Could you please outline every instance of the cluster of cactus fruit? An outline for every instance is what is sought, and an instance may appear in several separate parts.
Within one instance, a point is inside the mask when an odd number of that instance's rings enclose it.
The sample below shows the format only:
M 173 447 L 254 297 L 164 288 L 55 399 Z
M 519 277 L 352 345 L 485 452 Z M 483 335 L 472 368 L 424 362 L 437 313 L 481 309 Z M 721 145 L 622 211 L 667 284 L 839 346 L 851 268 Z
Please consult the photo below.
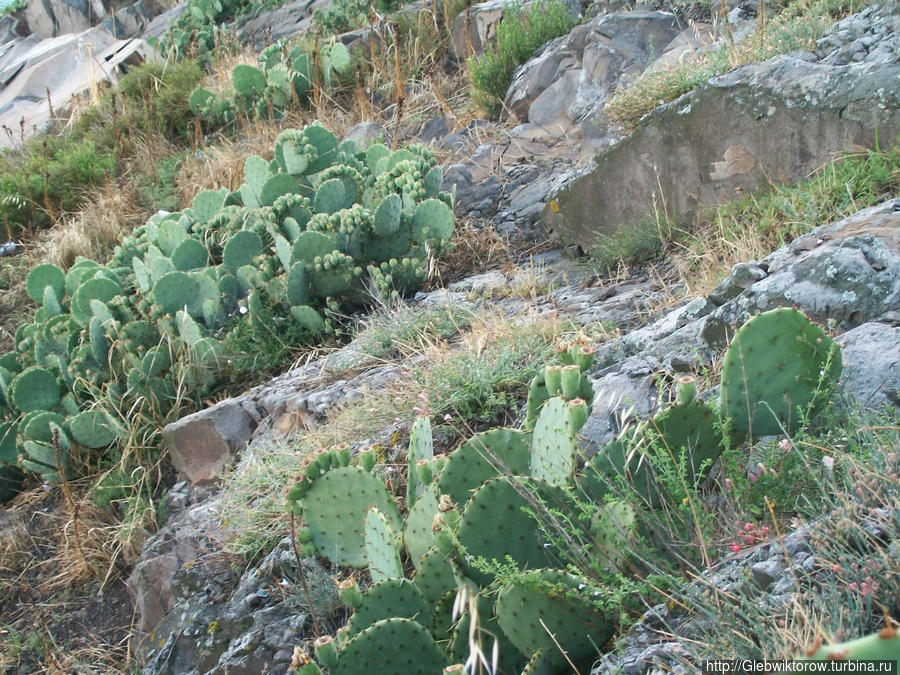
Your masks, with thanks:
M 168 56 L 170 51 L 177 60 L 193 56 L 204 62 L 211 61 L 222 35 L 222 30 L 219 25 L 230 21 L 252 4 L 243 0 L 190 0 L 182 13 L 172 20 L 165 34 L 160 38 L 151 38 L 147 41 L 156 49 Z
M 80 258 L 67 272 L 50 263 L 37 266 L 27 276 L 27 292 L 40 306 L 32 323 L 20 326 L 15 335 L 16 351 L 0 356 L 0 467 L 0 486 L 14 486 L 20 467 L 53 480 L 69 468 L 72 448 L 105 449 L 126 432 L 116 411 L 129 411 L 132 418 L 143 412 L 160 421 L 175 402 L 177 385 L 198 397 L 221 382 L 222 340 L 240 321 L 256 322 L 265 330 L 271 321 L 293 322 L 296 332 L 312 338 L 331 328 L 331 313 L 368 302 L 372 289 L 385 294 L 402 293 L 417 287 L 424 278 L 428 257 L 447 247 L 455 226 L 449 195 L 440 192 L 441 172 L 431 153 L 419 147 L 392 152 L 378 143 L 361 152 L 351 143 L 340 144 L 332 133 L 316 123 L 301 130 L 284 130 L 278 138 L 272 163 L 253 155 L 246 160 L 244 182 L 238 191 L 206 191 L 197 195 L 191 208 L 167 215 L 158 214 L 121 241 L 107 265 Z
M 313 85 L 330 89 L 340 75 L 345 74 L 350 66 L 350 56 L 346 47 L 338 41 L 322 42 L 309 53 L 298 45 L 289 50 L 284 39 L 265 49 L 259 55 L 260 68 L 247 64 L 237 65 L 232 72 L 232 90 L 216 94 L 205 88 L 197 88 L 190 96 L 189 105 L 192 112 L 203 121 L 218 126 L 230 124 L 241 116 L 269 120 L 279 120 L 291 106 L 306 106 Z
M 674 403 L 636 431 L 631 441 L 616 440 L 581 466 L 575 435 L 586 421 L 594 394 L 588 374 L 594 351 L 576 340 L 556 349 L 562 364 L 545 367 L 530 384 L 524 427 L 495 429 L 477 434 L 448 455 L 435 455 L 428 418 L 417 418 L 410 436 L 405 495 L 394 495 L 379 476 L 383 471 L 372 448 L 355 454 L 345 445 L 309 455 L 288 494 L 288 508 L 305 523 L 297 538 L 305 554 L 319 554 L 336 566 L 367 569 L 373 584 L 363 593 L 352 577 L 338 584 L 342 599 L 354 613 L 336 638 L 319 638 L 313 655 L 301 658 L 296 672 L 319 673 L 323 666 L 331 673 L 418 673 L 453 672 L 464 661 L 476 672 L 470 645 L 483 643 L 485 654 L 498 654 L 497 673 L 555 673 L 588 666 L 615 631 L 615 618 L 592 599 L 593 583 L 563 568 L 570 535 L 610 572 L 622 572 L 624 544 L 634 533 L 640 513 L 627 500 L 613 499 L 609 489 L 623 476 L 651 508 L 659 496 L 650 467 L 658 458 L 639 460 L 648 445 L 662 445 L 687 456 L 692 481 L 723 451 L 723 430 L 714 424 L 721 413 L 696 399 L 693 380 L 678 381 Z M 724 359 L 721 407 L 748 433 L 766 433 L 773 425 L 788 430 L 826 403 L 840 373 L 840 351 L 827 335 L 794 310 L 781 309 L 755 317 L 737 333 Z M 592 522 L 580 525 L 585 500 L 591 503 Z M 778 371 L 780 377 L 759 377 L 758 369 Z

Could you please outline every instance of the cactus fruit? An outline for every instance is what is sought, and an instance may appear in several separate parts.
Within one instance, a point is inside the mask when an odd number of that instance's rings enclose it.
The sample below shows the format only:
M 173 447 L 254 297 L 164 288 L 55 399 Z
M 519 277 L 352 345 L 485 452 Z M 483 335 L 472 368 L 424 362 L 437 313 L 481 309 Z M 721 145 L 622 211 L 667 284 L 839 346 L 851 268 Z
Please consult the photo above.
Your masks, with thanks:
M 400 531 L 402 524 L 396 505 L 382 482 L 371 474 L 358 467 L 341 467 L 330 471 L 315 480 L 304 499 L 304 517 L 313 537 L 313 543 L 320 554 L 336 564 L 360 568 L 367 564 L 364 533 L 366 516 L 370 508 L 375 507 L 385 516 L 393 531 Z
M 414 620 L 426 628 L 430 628 L 430 614 L 423 597 L 413 582 L 403 578 L 391 578 L 374 583 L 363 596 L 362 602 L 347 624 L 350 638 L 357 635 L 376 622 L 393 617 L 399 617 Z
M 399 539 L 385 517 L 375 508 L 371 508 L 367 514 L 365 524 L 365 550 L 368 568 L 374 583 L 387 579 L 402 577 L 403 571 L 400 558 Z
M 496 606 L 496 611 L 499 624 L 512 643 L 528 658 L 540 648 L 548 648 L 554 668 L 567 668 L 569 661 L 579 668 L 590 666 L 597 653 L 614 633 L 614 624 L 591 604 L 578 596 L 579 589 L 585 588 L 585 581 L 561 570 L 544 569 L 525 572 L 522 576 L 512 580 L 499 591 Z
M 779 308 L 755 316 L 742 326 L 728 347 L 723 361 L 720 400 L 721 413 L 735 428 L 754 436 L 793 432 L 801 422 L 815 415 L 829 399 L 836 385 L 842 369 L 841 348 L 823 331 L 798 310 Z
M 447 663 L 446 658 L 425 628 L 415 621 L 403 618 L 390 618 L 373 624 L 347 642 L 340 651 L 338 666 L 332 670 L 332 675 L 357 675 L 365 672 L 378 673 L 382 675 L 433 675 L 440 672 Z

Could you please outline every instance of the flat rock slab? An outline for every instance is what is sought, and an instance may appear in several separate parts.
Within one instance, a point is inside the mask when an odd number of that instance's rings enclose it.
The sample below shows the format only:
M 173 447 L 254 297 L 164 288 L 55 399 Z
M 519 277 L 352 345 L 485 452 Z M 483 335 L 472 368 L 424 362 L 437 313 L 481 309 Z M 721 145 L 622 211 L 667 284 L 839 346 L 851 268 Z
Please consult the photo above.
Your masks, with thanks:
M 819 64 L 813 54 L 790 54 L 742 67 L 716 78 L 651 113 L 632 134 L 596 157 L 596 168 L 565 186 L 542 214 L 547 224 L 559 240 L 589 248 L 599 237 L 651 216 L 653 204 L 666 204 L 669 211 L 685 216 L 702 205 L 717 205 L 736 198 L 746 191 L 768 187 L 773 179 L 785 183 L 800 180 L 845 151 L 889 145 L 900 135 L 900 62 L 860 62 L 849 65 Z

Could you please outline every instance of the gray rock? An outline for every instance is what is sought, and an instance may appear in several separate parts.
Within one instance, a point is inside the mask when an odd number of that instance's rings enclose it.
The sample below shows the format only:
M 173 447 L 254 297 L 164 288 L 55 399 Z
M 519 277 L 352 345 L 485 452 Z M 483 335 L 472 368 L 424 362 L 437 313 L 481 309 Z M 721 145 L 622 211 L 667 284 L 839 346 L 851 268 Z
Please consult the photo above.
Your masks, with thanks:
M 233 460 L 236 453 L 242 450 L 250 439 L 256 424 L 237 399 L 228 399 L 212 407 L 187 416 L 165 427 L 162 436 L 162 445 L 168 452 L 175 467 L 193 484 L 203 481 L 210 481 L 220 477 L 225 469 Z
M 612 234 L 619 226 L 648 216 L 650 205 L 664 200 L 670 208 L 683 215 L 692 213 L 699 204 L 712 205 L 735 198 L 739 190 L 751 190 L 769 185 L 771 175 L 790 182 L 804 177 L 849 148 L 874 147 L 876 130 L 883 146 L 900 136 L 900 94 L 894 84 L 900 74 L 900 61 L 840 66 L 809 62 L 794 54 L 779 56 L 765 62 L 743 66 L 714 79 L 650 114 L 632 134 L 597 157 L 595 168 L 574 180 L 554 197 L 558 208 L 544 210 L 543 218 L 559 239 L 589 247 L 599 234 Z
M 383 127 L 379 124 L 374 122 L 360 122 L 349 129 L 344 135 L 341 142 L 350 141 L 355 143 L 359 149 L 365 149 L 371 144 L 383 137 L 384 131 Z
M 869 322 L 849 331 L 838 337 L 837 342 L 842 347 L 843 370 L 839 390 L 862 406 L 875 409 L 900 408 L 900 327 L 883 323 Z

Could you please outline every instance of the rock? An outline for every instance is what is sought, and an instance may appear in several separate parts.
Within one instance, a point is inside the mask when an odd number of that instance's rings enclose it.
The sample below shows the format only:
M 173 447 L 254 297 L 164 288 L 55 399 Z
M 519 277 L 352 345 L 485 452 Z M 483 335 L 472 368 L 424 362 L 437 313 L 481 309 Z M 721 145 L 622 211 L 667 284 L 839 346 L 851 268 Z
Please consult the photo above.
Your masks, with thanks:
M 484 217 L 492 215 L 496 210 L 501 188 L 500 180 L 495 176 L 491 176 L 479 183 L 475 182 L 469 168 L 461 164 L 449 166 L 444 172 L 442 189 L 451 192 L 455 192 L 458 205 L 457 209 L 463 213 Z
M 236 452 L 242 451 L 250 439 L 256 423 L 236 399 L 228 399 L 212 407 L 187 416 L 166 426 L 163 431 L 162 444 L 167 451 L 175 467 L 193 484 L 218 478 L 232 461 Z
M 546 45 L 537 56 L 517 70 L 504 101 L 504 108 L 521 121 L 540 125 L 550 117 L 558 125 L 566 126 L 597 114 L 623 77 L 637 75 L 680 33 L 675 15 L 666 12 L 630 11 L 598 16 L 585 26 L 578 26 L 565 36 Z
M 504 0 L 491 0 L 487 2 L 475 4 L 466 11 L 461 12 L 454 20 L 451 30 L 451 36 L 450 55 L 458 61 L 463 61 L 470 56 L 483 54 L 486 46 L 496 39 L 496 32 L 508 3 Z M 468 36 L 465 30 L 468 22 Z
M 314 10 L 323 8 L 328 4 L 327 0 L 294 0 L 270 10 L 262 12 L 238 25 L 234 29 L 239 39 L 243 42 L 252 44 L 258 50 L 280 39 L 298 34 L 311 26 Z
M 383 137 L 384 131 L 383 127 L 379 124 L 374 122 L 360 122 L 347 130 L 342 139 L 342 142 L 351 141 L 355 143 L 360 150 L 365 149 L 370 145 Z
M 900 327 L 876 322 L 869 322 L 849 331 L 838 337 L 837 342 L 842 347 L 843 370 L 839 390 L 860 405 L 867 408 L 878 409 L 900 408 Z
M 651 204 L 665 200 L 669 209 L 685 216 L 702 204 L 710 206 L 735 198 L 742 191 L 768 187 L 773 177 L 785 182 L 797 181 L 844 151 L 875 146 L 877 128 L 882 148 L 900 136 L 900 91 L 894 85 L 900 75 L 900 62 L 867 57 L 848 65 L 833 65 L 810 54 L 794 53 L 738 68 L 712 80 L 648 115 L 633 133 L 596 157 L 596 167 L 573 180 L 555 196 L 555 209 L 546 208 L 542 216 L 559 240 L 589 247 L 599 234 L 611 234 L 623 224 L 646 218 Z
M 47 0 L 40 2 L 29 2 L 24 11 L 24 18 L 27 24 L 29 32 L 44 38 L 50 38 L 69 33 L 80 33 L 99 23 L 108 15 L 111 4 L 102 0 Z

